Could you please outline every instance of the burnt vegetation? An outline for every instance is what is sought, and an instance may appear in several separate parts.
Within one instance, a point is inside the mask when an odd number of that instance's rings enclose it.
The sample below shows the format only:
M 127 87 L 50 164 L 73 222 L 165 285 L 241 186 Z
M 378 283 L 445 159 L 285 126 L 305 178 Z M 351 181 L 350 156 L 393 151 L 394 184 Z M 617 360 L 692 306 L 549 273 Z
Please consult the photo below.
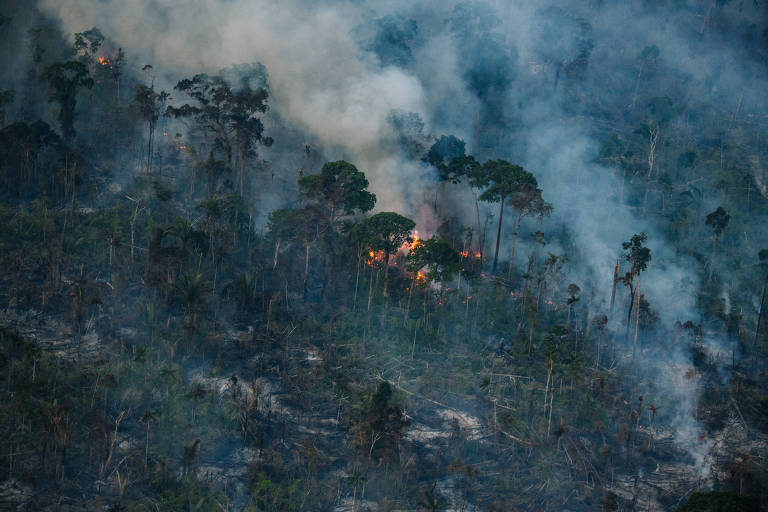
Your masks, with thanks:
M 590 9 L 540 8 L 533 17 L 539 51 L 528 67 L 512 63 L 517 53 L 491 6 L 458 2 L 447 19 L 416 19 L 423 11 L 366 19 L 354 34 L 380 64 L 416 71 L 428 39 L 440 33 L 460 47 L 459 78 L 478 105 L 459 136 L 430 132 L 418 114 L 393 110 L 388 117 L 389 151 L 413 171 L 418 206 L 391 198 L 399 192 L 378 165 L 361 163 L 284 117 L 266 66 L 252 62 L 185 76 L 146 62 L 98 28 L 70 34 L 32 4 L 21 2 L 0 12 L 0 508 L 12 510 L 184 510 L 315 511 L 416 510 L 763 510 L 768 500 L 768 311 L 768 200 L 764 164 L 768 159 L 768 105 L 749 90 L 718 90 L 711 75 L 705 92 L 651 41 L 616 56 L 593 27 L 608 7 L 593 1 Z M 636 4 L 643 13 L 666 13 L 705 48 L 738 41 L 758 77 L 766 76 L 764 3 L 718 1 L 699 8 L 661 1 Z M 508 103 L 513 94 L 541 103 L 551 88 L 563 124 L 582 123 L 592 144 L 583 161 L 567 152 L 569 174 L 545 169 L 535 143 L 521 144 L 533 111 Z M 431 127 L 456 117 L 452 104 L 435 107 Z

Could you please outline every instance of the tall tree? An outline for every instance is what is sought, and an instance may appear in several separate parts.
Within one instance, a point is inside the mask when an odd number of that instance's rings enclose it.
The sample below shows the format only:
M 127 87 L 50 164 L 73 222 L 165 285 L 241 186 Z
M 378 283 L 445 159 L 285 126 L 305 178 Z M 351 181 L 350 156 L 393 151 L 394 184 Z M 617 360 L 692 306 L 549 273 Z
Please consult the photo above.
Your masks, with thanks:
M 192 78 L 179 81 L 174 89 L 186 94 L 193 101 L 178 107 L 169 106 L 166 110 L 166 115 L 176 118 L 194 120 L 196 128 L 202 131 L 212 144 L 214 150 L 223 153 L 227 165 L 233 169 L 235 153 L 238 160 L 238 191 L 242 195 L 244 191 L 246 164 L 249 157 L 255 156 L 255 149 L 258 144 L 268 146 L 272 144 L 272 139 L 264 135 L 264 126 L 259 116 L 268 110 L 268 92 L 266 88 L 253 90 L 245 82 L 240 89 L 233 88 L 227 80 L 219 76 L 209 76 L 205 74 L 198 74 Z
M 536 189 L 537 185 L 536 178 L 522 167 L 501 159 L 486 161 L 482 167 L 482 174 L 477 175 L 475 182 L 486 188 L 479 197 L 479 201 L 494 202 L 499 202 L 500 206 L 496 241 L 492 271 L 496 272 L 502 231 L 504 204 L 512 194 L 519 193 L 526 186 L 530 186 Z
M 135 90 L 134 99 L 134 103 L 143 118 L 147 124 L 148 130 L 147 157 L 147 173 L 151 172 L 153 142 L 156 125 L 163 108 L 165 104 L 171 95 L 165 91 L 156 92 L 153 87 L 148 87 L 144 85 L 138 85 Z
M 374 251 L 382 251 L 384 255 L 383 263 L 385 272 L 384 289 L 384 295 L 387 295 L 387 273 L 390 257 L 407 241 L 411 241 L 410 234 L 416 225 L 414 221 L 394 212 L 381 212 L 367 219 L 356 226 L 356 235 L 360 240 L 364 240 L 367 246 Z
M 647 269 L 648 264 L 651 260 L 651 250 L 644 245 L 647 239 L 646 233 L 634 234 L 629 241 L 622 243 L 622 247 L 625 252 L 624 259 L 629 263 L 630 267 L 627 273 L 623 277 L 619 279 L 630 291 L 630 303 L 627 316 L 626 338 L 628 339 L 631 326 L 632 314 L 635 310 L 637 316 L 636 323 L 639 321 L 639 301 L 640 273 Z M 636 347 L 633 347 L 633 361 L 635 352 Z
M 326 163 L 319 174 L 309 175 L 301 177 L 298 182 L 306 195 L 324 209 L 328 221 L 332 226 L 342 215 L 350 215 L 356 212 L 368 212 L 375 206 L 376 195 L 366 190 L 369 183 L 364 173 L 360 171 L 351 163 L 341 160 Z
M 541 193 L 542 191 L 534 185 L 525 183 L 511 194 L 508 202 L 513 209 L 517 214 L 513 230 L 512 246 L 510 254 L 510 259 L 508 267 L 508 277 L 511 278 L 513 269 L 517 236 L 522 219 L 528 216 L 534 216 L 540 219 L 550 214 L 553 208 L 551 204 L 543 200 Z
M 93 87 L 94 83 L 86 65 L 79 61 L 74 60 L 63 62 L 57 62 L 46 67 L 43 73 L 43 77 L 46 81 L 50 89 L 49 102 L 56 102 L 59 106 L 58 118 L 64 138 L 68 141 L 75 137 L 74 122 L 76 118 L 77 94 L 79 90 L 84 87 L 89 89 Z
M 434 167 L 437 171 L 440 184 L 439 203 L 436 207 L 438 211 L 438 215 L 442 215 L 442 207 L 444 202 L 446 186 L 447 183 L 458 184 L 464 175 L 460 168 L 450 166 L 450 162 L 455 158 L 463 157 L 465 154 L 465 142 L 451 135 L 447 136 L 443 135 L 432 145 L 423 160 Z
M 718 245 L 721 240 L 723 232 L 731 217 L 721 206 L 714 211 L 707 215 L 705 224 L 713 229 L 713 241 L 709 272 L 708 277 L 708 282 L 711 282 L 713 274 L 717 249 Z
M 427 281 L 450 281 L 453 275 L 462 269 L 462 259 L 460 253 L 449 243 L 437 237 L 432 237 L 411 247 L 407 256 L 405 266 L 406 270 L 412 274 L 405 315 L 405 319 L 407 323 L 413 290 L 420 275 Z M 423 269 L 427 271 L 422 274 Z

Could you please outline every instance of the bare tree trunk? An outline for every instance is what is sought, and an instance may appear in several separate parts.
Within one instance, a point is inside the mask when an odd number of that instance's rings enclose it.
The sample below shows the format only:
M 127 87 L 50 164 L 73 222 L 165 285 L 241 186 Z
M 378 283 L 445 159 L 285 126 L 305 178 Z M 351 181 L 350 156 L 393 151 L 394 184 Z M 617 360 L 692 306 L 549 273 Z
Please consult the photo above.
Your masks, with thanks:
M 768 287 L 768 276 L 766 276 L 766 281 L 764 285 L 758 315 L 757 322 L 753 344 L 753 354 L 757 355 L 756 354 L 759 335 L 761 325 L 761 321 L 763 310 L 766 300 L 766 290 Z
M 412 297 L 413 289 L 415 285 L 418 272 L 413 275 L 409 289 L 408 299 L 407 301 L 407 305 L 404 318 L 404 325 L 407 325 Z
M 615 299 L 616 291 L 618 280 L 621 259 L 618 258 L 614 269 L 613 282 L 611 298 L 610 304 L 609 315 L 612 315 Z
M 503 217 L 503 213 L 505 196 L 501 196 L 500 203 L 500 214 L 498 223 L 497 234 L 492 272 L 495 273 L 497 268 L 498 255 L 500 244 L 501 233 Z
M 659 134 L 659 128 L 657 127 L 649 129 L 649 142 L 648 165 L 647 181 L 644 195 L 643 206 L 643 215 L 646 214 L 648 194 L 654 166 L 655 158 L 655 150 L 657 145 Z
M 510 254 L 510 259 L 508 267 L 508 278 L 511 279 L 514 266 L 514 259 L 516 247 L 516 241 L 520 224 L 523 216 L 521 212 L 517 218 L 515 222 L 513 233 L 511 253 Z
M 130 252 L 131 262 L 134 263 L 135 241 L 135 221 L 136 221 L 140 206 L 139 203 L 137 203 L 133 214 L 130 222 L 131 240 L 131 245 Z
M 356 309 L 356 305 L 358 293 L 359 281 L 360 272 L 361 264 L 362 250 L 362 246 L 358 244 L 357 264 L 356 273 L 355 288 L 353 300 L 353 306 L 352 311 L 354 315 Z
M 708 275 L 708 283 L 710 283 L 712 279 L 715 263 L 716 253 L 718 241 L 718 236 L 715 234 L 713 238 L 713 245 L 710 264 L 710 267 Z
M 476 217 L 478 228 L 477 236 L 478 244 L 478 251 L 482 256 L 483 252 L 483 246 L 482 233 L 483 233 L 479 211 L 479 202 L 478 197 L 473 187 L 472 192 L 475 204 Z
M 639 86 L 640 81 L 646 62 L 644 59 L 641 63 L 636 79 L 636 80 L 631 107 L 631 112 L 635 109 L 638 96 Z
M 281 239 L 277 239 L 275 246 L 275 249 L 273 261 L 273 270 L 277 267 L 278 261 L 279 248 L 281 243 Z
M 640 301 L 640 274 L 638 274 L 636 286 L 635 291 L 635 298 L 636 302 L 635 307 L 635 328 L 633 344 L 633 362 L 634 364 L 636 353 L 637 343 L 638 337 L 639 323 L 640 307 L 639 309 Z

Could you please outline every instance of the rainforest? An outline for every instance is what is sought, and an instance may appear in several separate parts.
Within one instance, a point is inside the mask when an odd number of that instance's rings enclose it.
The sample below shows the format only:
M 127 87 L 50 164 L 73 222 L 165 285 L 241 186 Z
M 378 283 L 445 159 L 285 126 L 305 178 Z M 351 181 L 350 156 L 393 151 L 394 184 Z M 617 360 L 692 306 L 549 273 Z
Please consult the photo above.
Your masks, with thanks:
M 191 0 L 0 0 L 0 511 L 337 511 L 768 511 L 768 2 L 762 0 Z

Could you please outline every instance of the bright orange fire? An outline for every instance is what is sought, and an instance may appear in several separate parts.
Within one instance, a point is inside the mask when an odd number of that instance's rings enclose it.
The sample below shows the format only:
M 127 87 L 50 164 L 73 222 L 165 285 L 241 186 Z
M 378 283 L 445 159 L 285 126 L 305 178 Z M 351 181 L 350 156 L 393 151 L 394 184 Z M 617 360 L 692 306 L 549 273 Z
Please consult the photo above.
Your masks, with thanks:
M 418 230 L 414 230 L 411 237 L 412 241 L 409 245 L 408 242 L 404 243 L 402 249 L 406 249 L 410 251 L 420 246 L 422 243 L 419 237 Z
M 384 251 L 379 251 L 375 252 L 373 251 L 369 251 L 368 258 L 365 263 L 369 266 L 373 266 L 380 263 L 384 261 L 385 257 Z
M 108 57 L 98 57 L 99 64 L 102 66 L 106 66 L 110 65 L 110 61 Z
M 472 253 L 471 254 L 469 250 L 465 250 L 460 252 L 460 255 L 464 258 L 466 258 L 473 257 L 477 259 L 481 259 L 483 255 L 479 252 Z

